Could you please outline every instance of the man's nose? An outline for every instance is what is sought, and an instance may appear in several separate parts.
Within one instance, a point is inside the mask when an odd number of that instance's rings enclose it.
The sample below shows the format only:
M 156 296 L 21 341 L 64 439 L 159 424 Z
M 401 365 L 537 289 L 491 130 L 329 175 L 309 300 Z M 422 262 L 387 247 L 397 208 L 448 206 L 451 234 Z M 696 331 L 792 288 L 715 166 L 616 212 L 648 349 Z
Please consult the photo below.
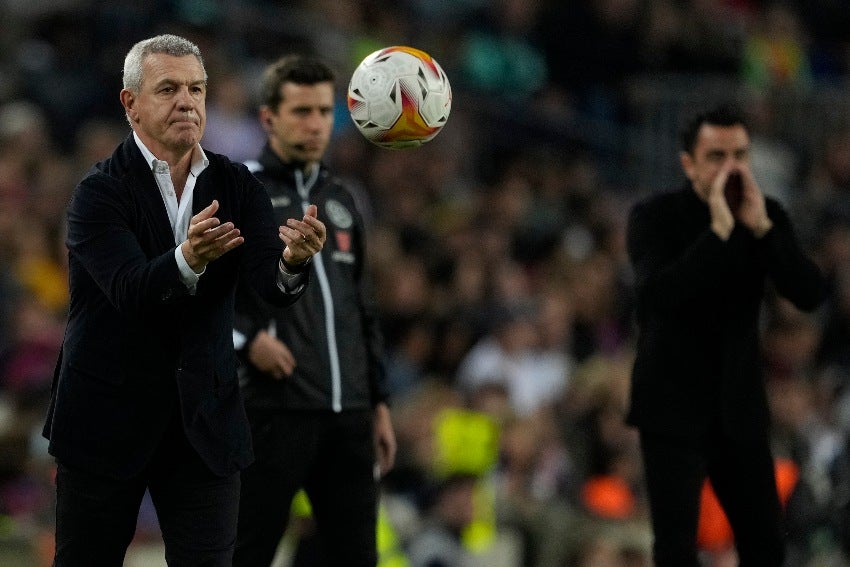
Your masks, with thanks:
M 324 118 L 321 112 L 312 112 L 307 119 L 307 123 L 311 129 L 316 130 L 321 129 L 324 122 Z
M 189 91 L 188 87 L 181 87 L 178 91 L 178 104 L 181 109 L 189 109 L 194 108 L 195 102 Z

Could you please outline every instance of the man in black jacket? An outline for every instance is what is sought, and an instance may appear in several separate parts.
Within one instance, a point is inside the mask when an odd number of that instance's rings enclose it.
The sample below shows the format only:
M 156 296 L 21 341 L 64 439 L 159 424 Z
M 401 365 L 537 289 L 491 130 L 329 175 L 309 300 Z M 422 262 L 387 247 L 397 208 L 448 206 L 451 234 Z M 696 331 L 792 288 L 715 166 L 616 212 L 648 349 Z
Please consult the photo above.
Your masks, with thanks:
M 325 232 L 313 206 L 278 227 L 266 192 L 245 166 L 203 149 L 199 143 L 204 131 L 207 77 L 198 47 L 177 35 L 161 35 L 135 44 L 126 56 L 121 100 L 132 132 L 110 157 L 94 166 L 76 188 L 68 208 L 70 310 L 44 433 L 57 460 L 56 566 L 120 566 L 134 534 L 139 507 L 148 488 L 158 515 L 170 566 L 230 566 L 235 541 L 240 470 L 252 461 L 250 432 L 238 386 L 232 334 L 236 280 L 248 281 L 265 300 L 283 306 L 293 303 L 305 289 L 307 261 L 323 246 Z
M 387 472 L 394 462 L 396 443 L 388 409 L 382 357 L 382 344 L 365 255 L 367 233 L 351 193 L 326 168 L 321 161 L 330 140 L 334 115 L 334 74 L 326 64 L 311 57 L 289 56 L 267 67 L 262 83 L 260 119 L 269 139 L 257 163 L 248 164 L 269 192 L 278 219 L 301 213 L 309 203 L 316 203 L 328 235 L 324 251 L 313 258 L 313 276 L 301 302 L 284 311 L 265 304 L 249 289 L 240 287 L 234 341 L 245 363 L 243 389 L 257 457 L 256 462 L 243 472 L 237 548 L 234 559 L 235 567 L 269 566 L 288 523 L 292 498 L 301 487 L 308 495 L 328 565 L 369 566 L 376 564 L 377 475 Z
M 801 310 L 814 310 L 825 298 L 826 284 L 821 272 L 800 248 L 788 216 L 778 202 L 764 196 L 752 174 L 749 159 L 750 138 L 743 118 L 734 108 L 724 105 L 695 117 L 682 132 L 681 164 L 689 182 L 684 189 L 648 198 L 631 209 L 626 241 L 636 280 L 637 353 L 633 371 L 629 422 L 639 428 L 655 539 L 654 556 L 656 566 L 697 567 L 696 537 L 700 489 L 708 477 L 732 526 L 741 565 L 782 566 L 784 551 L 781 518 L 769 441 L 769 412 L 760 364 L 759 314 L 767 283 Z

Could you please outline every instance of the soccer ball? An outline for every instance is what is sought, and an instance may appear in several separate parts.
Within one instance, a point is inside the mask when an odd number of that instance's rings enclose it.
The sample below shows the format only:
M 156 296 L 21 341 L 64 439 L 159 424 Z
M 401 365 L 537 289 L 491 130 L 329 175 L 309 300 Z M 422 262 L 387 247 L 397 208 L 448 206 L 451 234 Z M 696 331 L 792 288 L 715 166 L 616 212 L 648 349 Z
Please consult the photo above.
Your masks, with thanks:
M 348 87 L 347 104 L 353 122 L 366 139 L 381 147 L 391 149 L 403 149 L 421 146 L 436 136 L 446 123 L 451 109 L 452 95 L 449 80 L 440 65 L 426 52 L 408 46 L 391 46 L 374 52 L 364 58 L 353 73 Z

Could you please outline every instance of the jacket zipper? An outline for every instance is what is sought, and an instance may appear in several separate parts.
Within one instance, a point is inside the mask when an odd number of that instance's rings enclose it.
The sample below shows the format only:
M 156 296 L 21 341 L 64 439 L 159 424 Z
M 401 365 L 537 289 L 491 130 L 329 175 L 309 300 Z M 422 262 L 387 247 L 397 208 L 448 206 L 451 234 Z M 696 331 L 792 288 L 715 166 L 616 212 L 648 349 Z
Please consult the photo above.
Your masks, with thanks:
M 314 267 L 322 295 L 324 307 L 328 351 L 331 371 L 332 398 L 331 402 L 333 411 L 338 413 L 342 410 L 341 399 L 341 379 L 339 355 L 336 341 L 335 320 L 335 315 L 330 285 L 323 262 L 322 251 L 313 256 Z M 309 204 L 309 194 L 318 179 L 320 167 L 316 164 L 306 182 L 300 169 L 295 171 L 295 178 L 297 190 L 301 198 L 302 211 L 306 213 Z

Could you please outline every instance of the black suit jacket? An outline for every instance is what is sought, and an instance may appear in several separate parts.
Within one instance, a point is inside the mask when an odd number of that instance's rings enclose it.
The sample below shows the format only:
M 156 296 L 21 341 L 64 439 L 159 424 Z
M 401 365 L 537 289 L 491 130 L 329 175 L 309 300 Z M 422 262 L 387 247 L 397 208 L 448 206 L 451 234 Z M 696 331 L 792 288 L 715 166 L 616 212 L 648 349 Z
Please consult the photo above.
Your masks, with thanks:
M 652 197 L 634 206 L 628 220 L 627 245 L 635 276 L 637 339 L 636 358 L 633 370 L 629 423 L 647 431 L 686 438 L 704 433 L 710 427 L 721 427 L 738 439 L 764 434 L 770 419 L 760 360 L 759 313 L 768 280 L 778 292 L 802 310 L 814 310 L 826 296 L 826 283 L 818 268 L 805 255 L 795 237 L 790 220 L 778 202 L 767 197 L 766 208 L 774 226 L 760 241 L 747 228 L 737 225 L 726 243 L 711 232 L 709 208 L 689 186 L 679 191 Z
M 206 152 L 210 165 L 199 175 L 194 192 L 193 215 L 217 199 L 221 205 L 216 215 L 222 222 L 233 221 L 245 238 L 244 244 L 207 265 L 193 296 L 180 279 L 174 253 L 176 244 L 163 201 L 152 173 L 131 134 L 107 160 L 94 166 L 74 191 L 68 210 L 70 308 L 65 336 L 54 379 L 53 394 L 44 430 L 50 453 L 68 464 L 123 478 L 138 473 L 150 459 L 175 411 L 179 411 L 187 438 L 214 474 L 228 475 L 248 465 L 253 457 L 249 431 L 238 386 L 232 336 L 235 286 L 238 276 L 253 285 L 266 300 L 278 305 L 289 305 L 298 295 L 284 293 L 277 287 L 277 270 L 282 247 L 269 198 L 262 186 L 243 165 L 230 162 L 226 157 Z

